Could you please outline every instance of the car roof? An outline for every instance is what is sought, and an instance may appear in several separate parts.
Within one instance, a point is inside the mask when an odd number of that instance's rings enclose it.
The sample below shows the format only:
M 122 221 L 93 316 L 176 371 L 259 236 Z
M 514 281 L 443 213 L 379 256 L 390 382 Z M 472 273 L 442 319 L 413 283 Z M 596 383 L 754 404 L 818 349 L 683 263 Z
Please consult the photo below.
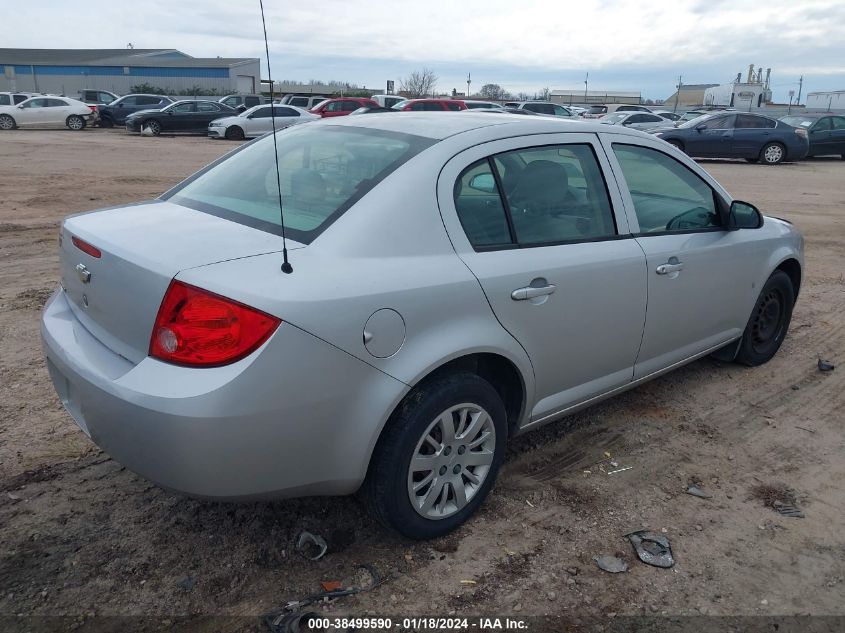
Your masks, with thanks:
M 588 133 L 611 133 L 640 135 L 640 133 L 625 129 L 613 130 L 609 126 L 595 122 L 572 120 L 562 117 L 543 116 L 519 117 L 506 112 L 502 113 L 494 112 L 404 112 L 400 114 L 375 113 L 368 116 L 331 118 L 317 124 L 336 125 L 376 129 L 390 132 L 410 134 L 440 140 L 459 134 L 492 126 L 500 126 L 501 137 L 559 132 Z

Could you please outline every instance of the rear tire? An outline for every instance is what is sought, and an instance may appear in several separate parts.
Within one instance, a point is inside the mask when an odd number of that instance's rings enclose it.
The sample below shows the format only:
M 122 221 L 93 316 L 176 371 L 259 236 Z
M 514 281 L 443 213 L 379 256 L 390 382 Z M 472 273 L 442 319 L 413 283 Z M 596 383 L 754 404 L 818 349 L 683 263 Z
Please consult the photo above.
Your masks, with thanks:
M 9 115 L 4 114 L 0 116 L 0 130 L 12 130 L 16 128 L 16 124 L 13 118 Z
M 783 270 L 776 270 L 769 278 L 761 291 L 745 329 L 736 358 L 737 362 L 750 366 L 757 366 L 768 362 L 778 351 L 787 333 L 795 300 L 794 288 L 788 275 Z
M 243 129 L 236 125 L 232 125 L 227 128 L 225 134 L 225 138 L 229 140 L 244 140 L 245 136 Z
M 759 160 L 762 164 L 771 165 L 777 165 L 784 161 L 786 154 L 785 148 L 779 143 L 771 142 L 764 145 L 760 153 Z
M 84 118 L 80 116 L 76 115 L 72 115 L 67 118 L 66 122 L 66 126 L 71 130 L 75 131 L 79 131 L 83 130 L 86 126 L 86 122 Z
M 362 491 L 370 512 L 384 525 L 412 539 L 429 539 L 444 535 L 460 526 L 478 509 L 492 487 L 504 457 L 507 431 L 507 419 L 504 404 L 492 385 L 475 374 L 460 372 L 442 376 L 420 385 L 409 393 L 390 418 L 376 446 Z

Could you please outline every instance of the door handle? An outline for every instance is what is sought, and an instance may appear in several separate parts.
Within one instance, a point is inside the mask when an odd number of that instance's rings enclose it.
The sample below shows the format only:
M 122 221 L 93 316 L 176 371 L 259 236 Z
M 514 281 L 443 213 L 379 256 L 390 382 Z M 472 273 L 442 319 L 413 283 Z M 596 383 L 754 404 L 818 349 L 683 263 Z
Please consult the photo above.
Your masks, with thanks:
M 541 296 L 553 294 L 557 287 L 553 284 L 549 284 L 541 287 L 534 287 L 530 286 L 517 289 L 511 293 L 511 298 L 516 301 L 527 300 Z
M 664 275 L 679 271 L 683 269 L 683 262 L 676 262 L 674 263 L 667 263 L 660 265 L 656 268 L 656 273 L 660 275 Z

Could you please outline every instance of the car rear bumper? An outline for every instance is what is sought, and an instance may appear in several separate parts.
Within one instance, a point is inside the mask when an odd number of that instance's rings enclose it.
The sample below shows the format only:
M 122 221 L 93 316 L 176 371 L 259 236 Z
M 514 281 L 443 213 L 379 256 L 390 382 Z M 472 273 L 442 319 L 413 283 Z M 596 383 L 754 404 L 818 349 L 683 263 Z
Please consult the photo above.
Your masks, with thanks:
M 344 494 L 354 492 L 363 480 L 373 447 L 385 419 L 408 390 L 406 385 L 285 322 L 263 347 L 245 359 L 225 367 L 197 369 L 174 366 L 148 357 L 136 365 L 111 351 L 86 330 L 74 315 L 61 289 L 47 302 L 41 324 L 42 341 L 50 375 L 61 401 L 81 429 L 101 448 L 129 469 L 165 487 L 194 496 L 223 499 L 274 498 L 321 494 Z

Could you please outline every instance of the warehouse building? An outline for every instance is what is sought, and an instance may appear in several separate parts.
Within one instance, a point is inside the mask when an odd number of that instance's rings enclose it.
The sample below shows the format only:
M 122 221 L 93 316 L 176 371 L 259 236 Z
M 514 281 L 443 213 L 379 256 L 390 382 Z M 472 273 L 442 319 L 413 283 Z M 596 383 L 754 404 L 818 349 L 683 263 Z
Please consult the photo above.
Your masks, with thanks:
M 559 90 L 558 89 L 550 91 L 550 101 L 564 105 L 579 104 L 639 104 L 643 101 L 641 92 L 635 91 L 603 90 L 592 90 L 586 91 L 582 89 L 566 90 Z
M 828 111 L 834 110 L 838 111 L 845 110 L 845 90 L 838 91 L 816 92 L 811 92 L 807 95 L 806 104 L 807 109 L 816 109 Z
M 680 89 L 665 99 L 663 102 L 664 107 L 669 108 L 674 108 L 697 107 L 703 105 L 705 101 L 705 94 L 707 90 L 718 86 L 718 84 L 683 84 Z
M 175 49 L 18 49 L 0 48 L 0 91 L 20 91 L 59 94 L 75 97 L 82 89 L 100 89 L 122 94 L 130 93 L 132 86 L 147 84 L 161 89 L 170 95 L 193 91 L 202 94 L 254 93 L 260 88 L 260 63 L 258 58 L 195 58 Z

